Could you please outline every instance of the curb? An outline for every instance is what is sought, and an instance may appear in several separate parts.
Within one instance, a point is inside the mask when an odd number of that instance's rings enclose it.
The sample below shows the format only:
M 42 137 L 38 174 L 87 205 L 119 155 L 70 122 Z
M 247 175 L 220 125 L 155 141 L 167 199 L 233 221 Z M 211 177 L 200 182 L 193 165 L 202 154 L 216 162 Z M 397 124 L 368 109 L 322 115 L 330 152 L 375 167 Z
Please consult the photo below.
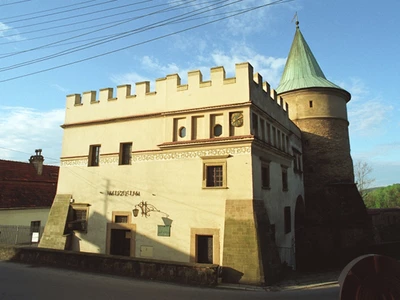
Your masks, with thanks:
M 260 286 L 256 286 L 239 284 L 233 284 L 226 283 L 222 284 L 219 284 L 215 287 L 218 288 L 222 289 L 241 290 L 249 291 L 264 292 L 265 290 L 265 288 Z
M 303 285 L 282 286 L 281 287 L 277 286 L 278 289 L 282 291 L 285 290 L 297 290 L 310 289 L 322 287 L 333 286 L 339 286 L 339 285 L 338 281 L 329 281 L 331 282 L 326 282 L 313 284 Z
M 267 287 L 256 286 L 237 284 L 219 284 L 215 287 L 218 288 L 223 289 L 240 290 L 246 291 L 265 292 L 269 292 L 290 291 L 301 290 L 317 288 L 323 287 L 334 286 L 339 286 L 339 285 L 338 281 L 328 281 L 330 282 L 316 283 L 317 284 L 300 285 L 276 286 L 265 286 Z

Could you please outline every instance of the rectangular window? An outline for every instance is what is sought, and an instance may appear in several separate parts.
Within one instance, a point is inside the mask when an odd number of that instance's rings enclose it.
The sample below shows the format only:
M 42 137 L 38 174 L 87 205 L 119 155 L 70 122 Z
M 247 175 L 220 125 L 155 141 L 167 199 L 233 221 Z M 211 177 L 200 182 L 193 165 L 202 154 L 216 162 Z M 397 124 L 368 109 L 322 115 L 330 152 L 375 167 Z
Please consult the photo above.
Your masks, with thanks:
M 41 221 L 31 221 L 30 230 L 31 233 L 36 232 L 40 232 L 40 227 Z
M 285 234 L 290 233 L 291 231 L 291 208 L 289 207 L 285 207 L 284 210 L 284 226 Z
M 131 163 L 131 157 L 132 147 L 132 143 L 121 143 L 120 146 L 120 151 L 119 164 L 122 165 L 130 165 Z
M 261 139 L 264 140 L 266 139 L 265 134 L 265 122 L 262 118 L 260 121 L 261 133 Z
M 277 130 L 277 142 L 276 147 L 280 149 L 282 148 L 281 145 L 281 134 L 280 130 Z
M 119 215 L 115 216 L 115 223 L 128 223 L 128 216 L 124 216 Z
M 285 151 L 288 152 L 289 150 L 289 139 L 287 135 L 285 136 L 286 142 L 286 146 Z
M 88 209 L 87 205 L 76 205 L 76 206 L 72 208 L 72 212 L 70 215 L 68 223 L 68 227 L 70 230 L 74 230 L 83 232 L 87 233 Z
M 89 157 L 89 166 L 99 166 L 100 150 L 100 145 L 92 145 L 90 146 Z
M 271 144 L 273 144 L 273 146 L 277 147 L 277 140 L 276 131 L 275 127 L 272 126 L 272 140 Z
M 288 178 L 287 169 L 286 167 L 282 167 L 282 187 L 283 191 L 287 191 L 288 189 Z
M 294 160 L 294 172 L 296 173 L 300 173 L 302 172 L 301 157 L 301 153 L 297 150 L 293 148 Z
M 258 118 L 257 114 L 253 113 L 252 116 L 252 122 L 253 134 L 256 136 L 258 136 Z
M 223 186 L 223 167 L 221 166 L 207 166 L 207 181 L 206 186 L 209 187 L 219 187 Z
M 269 164 L 262 164 L 261 169 L 261 176 L 262 188 L 270 188 L 270 175 Z
M 312 108 L 313 106 L 313 101 L 309 101 L 309 107 Z
M 276 238 L 276 233 L 275 224 L 271 224 L 270 227 L 270 232 L 271 240 L 275 242 Z
M 266 128 L 267 134 L 267 142 L 271 144 L 272 144 L 271 137 L 271 126 L 268 122 L 266 126 L 268 127 Z
M 227 164 L 225 156 L 220 159 L 215 157 L 211 158 L 203 157 L 204 162 L 203 167 L 203 181 L 202 188 L 227 188 L 227 181 L 226 166 Z

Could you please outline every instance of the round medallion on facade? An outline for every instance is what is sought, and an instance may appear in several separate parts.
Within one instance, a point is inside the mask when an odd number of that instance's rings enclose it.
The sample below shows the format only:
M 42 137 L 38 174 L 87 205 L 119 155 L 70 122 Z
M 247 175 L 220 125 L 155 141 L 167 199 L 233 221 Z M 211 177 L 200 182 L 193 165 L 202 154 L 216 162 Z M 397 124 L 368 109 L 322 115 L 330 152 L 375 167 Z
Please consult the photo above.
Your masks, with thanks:
M 239 112 L 235 113 L 232 113 L 231 118 L 231 125 L 237 127 L 241 127 L 243 124 L 243 113 Z

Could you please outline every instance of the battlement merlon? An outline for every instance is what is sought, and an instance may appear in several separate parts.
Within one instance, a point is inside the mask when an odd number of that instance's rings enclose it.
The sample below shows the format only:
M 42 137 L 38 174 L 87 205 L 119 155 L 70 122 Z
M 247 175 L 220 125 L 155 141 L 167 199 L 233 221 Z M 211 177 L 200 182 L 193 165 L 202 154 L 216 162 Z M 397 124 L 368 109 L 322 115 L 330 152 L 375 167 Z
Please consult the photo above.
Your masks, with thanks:
M 170 111 L 242 103 L 251 101 L 249 89 L 256 89 L 260 100 L 272 102 L 276 105 L 280 103 L 275 91 L 271 89 L 269 83 L 263 82 L 261 74 L 254 74 L 252 65 L 246 62 L 235 65 L 235 77 L 227 78 L 224 67 L 215 67 L 210 69 L 210 80 L 204 81 L 202 73 L 198 70 L 188 72 L 187 84 L 182 84 L 181 79 L 178 74 L 171 74 L 155 81 L 154 91 L 150 91 L 150 81 L 139 82 L 135 83 L 135 94 L 132 94 L 131 85 L 119 85 L 115 94 L 113 88 L 103 88 L 97 93 L 93 91 L 84 92 L 82 95 L 74 94 L 67 96 L 66 124 L 71 123 L 97 120 L 101 118 L 120 117 L 166 111 Z

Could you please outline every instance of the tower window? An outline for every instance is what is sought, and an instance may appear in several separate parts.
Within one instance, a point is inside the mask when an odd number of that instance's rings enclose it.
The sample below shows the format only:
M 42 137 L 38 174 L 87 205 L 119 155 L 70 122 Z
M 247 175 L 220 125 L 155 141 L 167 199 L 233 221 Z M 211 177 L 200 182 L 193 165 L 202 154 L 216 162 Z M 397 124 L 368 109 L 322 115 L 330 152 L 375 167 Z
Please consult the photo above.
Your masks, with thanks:
M 313 106 L 313 101 L 309 101 L 309 107 L 312 108 Z

